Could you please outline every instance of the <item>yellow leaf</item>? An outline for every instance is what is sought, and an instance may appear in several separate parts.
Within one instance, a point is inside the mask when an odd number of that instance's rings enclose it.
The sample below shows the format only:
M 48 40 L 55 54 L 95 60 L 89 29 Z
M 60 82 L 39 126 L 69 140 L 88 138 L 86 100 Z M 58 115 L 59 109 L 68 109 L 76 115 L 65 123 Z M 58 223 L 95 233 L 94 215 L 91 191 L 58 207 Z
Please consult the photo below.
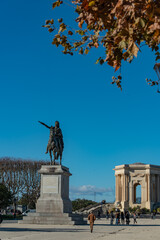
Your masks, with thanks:
M 81 29 L 82 28 L 83 22 L 83 20 L 80 20 L 82 21 L 78 23 L 78 25 Z
M 137 52 L 138 54 L 139 49 L 135 43 L 133 43 L 132 52 L 135 57 L 137 57 Z
M 88 54 L 89 50 L 86 48 L 84 53 L 87 54 Z
M 89 4 L 89 7 L 91 7 L 95 5 L 95 1 L 90 1 L 92 2 L 89 2 L 88 6 Z

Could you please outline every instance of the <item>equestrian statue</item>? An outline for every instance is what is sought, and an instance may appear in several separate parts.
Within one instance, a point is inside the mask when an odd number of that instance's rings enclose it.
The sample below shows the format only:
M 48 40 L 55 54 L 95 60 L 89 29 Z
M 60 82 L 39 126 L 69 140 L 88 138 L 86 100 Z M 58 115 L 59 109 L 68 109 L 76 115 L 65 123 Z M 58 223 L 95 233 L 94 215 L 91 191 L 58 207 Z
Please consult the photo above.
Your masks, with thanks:
M 58 160 L 59 156 L 60 158 L 60 166 L 61 164 L 62 158 L 62 154 L 64 146 L 63 137 L 62 132 L 59 126 L 59 122 L 57 121 L 55 121 L 55 126 L 50 126 L 50 127 L 44 123 L 40 121 L 38 121 L 39 123 L 43 125 L 49 129 L 50 129 L 50 133 L 49 140 L 47 145 L 46 154 L 49 152 L 50 156 L 51 164 L 52 166 L 52 154 L 53 152 L 54 159 L 53 161 L 53 165 L 55 165 L 55 160 Z

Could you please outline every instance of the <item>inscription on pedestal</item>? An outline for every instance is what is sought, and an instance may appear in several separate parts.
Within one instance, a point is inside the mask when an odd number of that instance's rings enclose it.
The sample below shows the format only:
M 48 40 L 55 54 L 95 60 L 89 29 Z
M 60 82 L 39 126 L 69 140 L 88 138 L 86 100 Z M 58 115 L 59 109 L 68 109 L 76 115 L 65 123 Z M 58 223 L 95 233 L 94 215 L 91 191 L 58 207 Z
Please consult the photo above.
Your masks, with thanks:
M 46 176 L 44 177 L 43 178 L 43 193 L 57 193 L 58 195 L 58 177 L 56 176 Z

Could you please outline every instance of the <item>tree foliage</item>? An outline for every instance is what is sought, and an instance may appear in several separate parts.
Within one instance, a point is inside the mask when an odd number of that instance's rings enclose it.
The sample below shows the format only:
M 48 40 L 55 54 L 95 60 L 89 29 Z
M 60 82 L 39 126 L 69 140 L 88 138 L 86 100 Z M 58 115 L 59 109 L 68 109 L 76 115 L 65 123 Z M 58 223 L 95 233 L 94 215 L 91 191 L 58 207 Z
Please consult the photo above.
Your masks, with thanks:
M 97 203 L 91 200 L 83 199 L 77 199 L 73 201 L 72 202 L 72 209 L 73 211 L 80 210 L 78 209 L 84 208 L 90 205 L 96 204 Z
M 4 184 L 0 183 L 0 208 L 4 208 L 8 206 L 8 205 L 12 203 L 12 199 L 13 197 L 11 193 L 8 189 Z
M 21 205 L 27 206 L 29 210 L 30 209 L 35 209 L 36 207 L 36 202 L 39 195 L 39 188 L 38 190 L 38 194 L 34 192 L 28 193 L 30 194 L 26 193 L 22 194 L 22 196 L 19 201 L 18 203 Z
M 21 198 L 24 199 L 25 197 L 25 201 L 26 205 L 33 204 L 33 202 L 35 203 L 40 193 L 40 176 L 38 172 L 38 171 L 41 167 L 41 165 L 45 165 L 49 163 L 42 161 L 30 161 L 19 159 L 13 159 L 6 157 L 4 158 L 0 158 L 0 179 L 2 184 L 6 185 L 6 186 L 13 195 L 15 197 L 19 199 Z
M 63 53 L 72 55 L 77 51 L 81 54 L 88 54 L 92 48 L 97 48 L 101 45 L 104 49 L 104 55 L 99 57 L 96 62 L 101 64 L 107 63 L 115 69 L 115 71 L 120 70 L 123 60 L 131 63 L 134 58 L 137 57 L 138 53 L 145 44 L 155 53 L 156 61 L 160 59 L 159 45 L 160 41 L 160 0 L 83 0 L 73 0 L 71 4 L 75 7 L 75 11 L 78 15 L 76 19 L 77 25 L 77 29 L 73 29 L 72 26 L 68 26 L 63 20 L 63 18 L 58 19 L 58 22 L 54 19 L 46 20 L 46 24 L 42 27 L 46 27 L 50 33 L 54 31 L 54 35 L 52 43 L 54 45 L 63 47 Z M 112 83 L 116 83 L 119 88 L 121 88 L 121 80 L 122 78 L 120 73 L 117 73 L 118 77 L 113 77 Z M 65 2 L 58 0 L 53 3 L 53 9 L 65 3 Z M 148 84 L 154 85 L 157 83 L 147 79 Z

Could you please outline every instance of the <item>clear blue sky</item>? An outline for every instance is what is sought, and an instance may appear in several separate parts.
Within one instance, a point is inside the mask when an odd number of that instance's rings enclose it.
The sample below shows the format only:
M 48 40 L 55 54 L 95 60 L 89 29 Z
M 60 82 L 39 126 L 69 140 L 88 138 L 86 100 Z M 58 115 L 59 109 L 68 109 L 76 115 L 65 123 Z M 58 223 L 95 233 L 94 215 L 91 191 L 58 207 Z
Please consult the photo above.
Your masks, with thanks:
M 101 66 L 95 64 L 96 59 L 103 54 L 101 50 L 94 50 L 87 56 L 76 55 L 72 57 L 63 55 L 60 49 L 55 47 L 51 44 L 52 36 L 47 30 L 41 27 L 46 19 L 57 18 L 63 15 L 70 24 L 73 20 L 74 14 L 72 14 L 73 9 L 67 6 L 57 13 L 52 10 L 52 0 L 27 0 L 1 0 L 0 5 L 0 20 L 1 26 L 0 53 L 0 157 L 6 156 L 37 160 L 46 160 L 50 157 L 45 155 L 45 151 L 49 135 L 49 130 L 37 123 L 38 119 L 49 125 L 54 124 L 55 120 L 59 120 L 61 128 L 63 132 L 65 145 L 63 159 L 63 164 L 69 168 L 73 175 L 70 181 L 72 199 L 78 197 L 85 197 L 99 201 L 103 199 L 109 201 L 114 200 L 114 173 L 113 168 L 117 165 L 138 162 L 158 165 L 160 161 L 160 129 L 159 125 L 160 117 L 160 94 L 156 93 L 156 89 L 149 87 L 146 83 L 145 78 L 158 79 L 153 69 L 154 57 L 150 50 L 144 47 L 132 64 L 124 64 L 122 69 L 123 79 L 123 91 L 121 92 L 117 87 L 110 84 L 111 78 L 114 73 L 113 69 L 107 65 Z

